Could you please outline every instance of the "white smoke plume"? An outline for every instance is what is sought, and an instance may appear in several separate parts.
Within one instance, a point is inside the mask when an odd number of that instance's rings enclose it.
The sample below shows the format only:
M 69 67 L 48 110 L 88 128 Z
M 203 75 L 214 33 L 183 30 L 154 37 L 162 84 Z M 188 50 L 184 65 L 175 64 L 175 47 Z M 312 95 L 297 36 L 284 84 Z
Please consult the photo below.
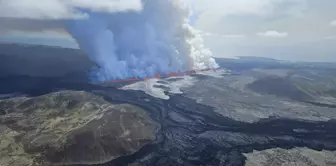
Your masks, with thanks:
M 109 6 L 96 5 L 92 7 L 89 0 L 44 0 L 47 1 L 57 1 L 66 6 L 67 10 L 57 17 L 49 17 L 45 10 L 40 12 L 28 18 L 45 19 L 60 19 L 64 21 L 64 27 L 72 36 L 76 40 L 80 47 L 99 67 L 94 72 L 94 77 L 97 81 L 101 81 L 113 79 L 121 79 L 133 77 L 143 78 L 146 77 L 152 77 L 158 74 L 164 74 L 195 69 L 214 68 L 218 67 L 209 50 L 204 47 L 202 38 L 188 23 L 189 9 L 183 5 L 177 0 L 143 0 L 138 4 L 133 0 L 123 0 L 123 5 L 110 4 Z M 115 0 L 96 0 L 106 2 L 118 2 Z M 21 18 L 21 15 L 15 15 L 11 17 L 17 17 Z M 33 0 L 19 0 L 22 1 L 35 1 Z M 132 1 L 135 3 L 126 4 Z M 5 0 L 0 0 L 0 4 Z

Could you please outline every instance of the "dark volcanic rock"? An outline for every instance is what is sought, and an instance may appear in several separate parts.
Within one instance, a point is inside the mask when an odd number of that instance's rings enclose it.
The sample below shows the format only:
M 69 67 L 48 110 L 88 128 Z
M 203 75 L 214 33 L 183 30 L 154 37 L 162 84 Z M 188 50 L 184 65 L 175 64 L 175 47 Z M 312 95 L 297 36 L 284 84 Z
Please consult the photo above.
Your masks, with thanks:
M 265 79 L 264 84 L 268 84 L 264 93 L 273 95 L 258 94 L 245 87 L 254 81 L 266 76 L 282 77 L 283 71 L 252 71 L 238 70 L 238 75 L 219 78 L 203 77 L 192 75 L 200 81 L 194 83 L 192 87 L 180 89 L 184 94 L 169 94 L 171 99 L 163 100 L 152 97 L 140 91 L 121 90 L 114 87 L 122 87 L 124 83 L 97 85 L 91 84 L 83 80 L 81 75 L 71 74 L 65 77 L 54 77 L 12 76 L 0 78 L 0 98 L 9 98 L 18 92 L 22 95 L 33 96 L 48 95 L 35 98 L 17 98 L 0 102 L 0 109 L 6 110 L 6 115 L 0 115 L 0 165 L 62 165 L 87 166 L 91 164 L 95 166 L 206 166 L 242 166 L 249 161 L 249 157 L 243 154 L 251 153 L 255 150 L 262 151 L 267 149 L 280 148 L 286 150 L 298 147 L 306 147 L 315 151 L 327 150 L 336 151 L 336 135 L 335 131 L 336 121 L 327 119 L 335 119 L 334 108 L 328 108 L 291 100 L 280 89 L 289 89 L 290 95 L 295 95 L 298 89 L 310 96 L 314 96 L 314 101 L 324 103 L 333 103 L 333 91 L 336 80 L 332 78 L 335 74 L 327 75 L 328 78 L 320 79 L 321 73 L 314 77 L 296 72 L 285 72 L 292 75 L 290 81 L 273 79 L 269 81 Z M 147 111 L 154 121 L 160 125 L 156 133 L 156 140 L 152 143 L 143 146 L 154 139 L 155 125 L 139 107 Z M 276 158 L 270 156 L 270 161 L 291 160 L 292 157 L 281 156 L 286 152 L 276 153 Z M 89 92 L 70 92 L 52 93 L 64 89 Z M 165 85 L 178 80 L 173 79 L 167 79 L 161 84 Z M 114 105 L 118 103 L 129 103 L 139 106 L 123 105 Z M 332 160 L 327 160 L 330 165 L 335 165 Z M 291 77 L 287 75 L 280 79 L 286 79 Z M 274 90 L 274 94 L 267 91 Z
M 88 71 L 94 64 L 81 50 L 65 48 L 45 46 L 30 45 L 10 44 L 6 44 L 0 43 L 0 77 L 3 77 L 13 75 L 45 76 L 62 76 L 68 74 L 68 73 Z
M 263 76 L 247 86 L 250 89 L 256 92 L 263 94 L 269 94 L 290 99 L 297 101 L 304 102 L 314 105 L 322 107 L 331 108 L 336 108 L 336 100 L 335 96 L 336 88 L 336 77 L 333 75 L 329 75 L 324 72 L 319 71 L 315 71 L 316 73 L 309 71 L 286 71 L 288 72 L 286 76 L 275 76 L 276 72 L 269 70 L 260 70 L 261 72 L 265 72 L 269 75 L 274 75 L 272 76 Z
M 6 111 L 2 109 L 0 109 L 0 116 L 3 115 L 7 114 L 6 113 Z
M 296 100 L 303 101 L 307 101 L 312 100 L 312 97 L 308 94 L 302 91 L 294 84 L 288 79 L 280 77 L 276 77 L 273 76 L 269 77 L 265 77 L 258 80 L 248 85 L 249 88 L 257 92 L 265 93 L 283 97 L 287 97 Z
M 0 166 L 14 165 L 18 166 L 23 165 L 51 165 L 88 164 L 104 163 L 118 157 L 131 154 L 138 150 L 145 145 L 155 140 L 155 131 L 157 127 L 143 109 L 127 104 L 111 104 L 100 97 L 84 92 L 63 91 L 33 98 L 16 98 L 9 100 L 0 101 L 0 110 L 6 111 L 7 115 L 0 115 Z

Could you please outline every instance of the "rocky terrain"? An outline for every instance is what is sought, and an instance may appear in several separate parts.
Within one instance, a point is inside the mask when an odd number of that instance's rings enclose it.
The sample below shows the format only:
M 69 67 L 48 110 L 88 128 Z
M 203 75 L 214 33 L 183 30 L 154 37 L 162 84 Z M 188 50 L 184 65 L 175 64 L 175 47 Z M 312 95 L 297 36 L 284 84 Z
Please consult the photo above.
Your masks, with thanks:
M 283 164 L 292 165 L 334 165 L 336 146 L 336 114 L 334 106 L 334 89 L 335 65 L 328 63 L 291 63 L 262 58 L 244 58 L 235 60 L 217 59 L 221 66 L 231 71 L 220 77 L 213 74 L 198 74 L 187 77 L 153 81 L 159 83 L 150 93 L 144 92 L 148 83 L 140 83 L 140 88 L 134 88 L 131 83 L 103 85 L 88 83 L 86 72 L 93 65 L 76 55 L 76 50 L 50 51 L 56 49 L 43 47 L 42 52 L 53 52 L 58 54 L 43 55 L 45 61 L 55 60 L 53 65 L 47 66 L 37 61 L 41 55 L 29 54 L 32 59 L 26 57 L 32 65 L 24 65 L 20 60 L 24 51 L 15 56 L 0 53 L 0 63 L 15 62 L 15 71 L 8 65 L 0 66 L 0 165 L 34 165 L 113 166 L 220 166 L 271 165 Z M 53 70 L 50 76 L 46 75 L 49 70 L 58 68 L 62 63 L 66 64 L 62 70 Z M 155 96 L 158 90 L 165 98 Z M 71 61 L 64 56 L 74 54 Z
M 324 121 L 336 119 L 336 97 L 334 92 L 336 89 L 336 74 L 332 74 L 332 72 L 336 73 L 336 70 L 318 69 L 313 70 L 309 69 L 293 69 L 289 68 L 271 69 L 258 68 L 260 69 L 255 69 L 240 71 L 239 74 L 231 75 L 226 75 L 221 78 L 216 78 L 208 77 L 194 83 L 195 84 L 184 89 L 184 95 L 196 100 L 197 102 L 214 107 L 216 111 L 226 117 L 229 117 L 239 121 L 254 122 L 264 119 L 271 118 L 287 118 L 307 120 L 318 121 Z M 193 90 L 198 87 L 202 87 L 197 90 Z
M 1 162 L 8 165 L 14 164 L 30 165 L 64 165 L 85 166 L 89 165 L 114 166 L 130 165 L 139 166 L 145 165 L 172 166 L 187 166 L 206 165 L 210 166 L 229 165 L 241 166 L 245 165 L 246 158 L 244 154 L 253 152 L 253 150 L 264 150 L 278 147 L 288 149 L 299 147 L 306 147 L 310 149 L 336 151 L 336 135 L 335 131 L 336 121 L 317 122 L 303 121 L 296 119 L 265 119 L 250 123 L 234 120 L 215 112 L 216 108 L 205 105 L 181 94 L 170 94 L 171 99 L 165 100 L 153 97 L 141 91 L 124 90 L 85 83 L 57 81 L 53 79 L 49 80 L 45 78 L 30 78 L 36 81 L 29 82 L 29 86 L 25 84 L 19 84 L 15 86 L 15 90 L 32 97 L 21 97 L 2 100 L 1 105 L 2 114 L 1 119 L 2 133 L 1 152 Z M 48 108 L 53 111 L 42 111 L 41 108 Z M 103 105 L 98 110 L 93 106 Z M 109 105 L 112 110 L 108 111 Z M 59 89 L 69 89 L 64 91 Z M 56 115 L 51 113 L 56 111 Z
M 281 72 L 284 74 L 278 75 L 281 73 L 272 69 L 265 69 L 253 70 L 257 72 L 256 73 L 261 75 L 258 80 L 248 85 L 249 88 L 257 92 L 267 94 L 275 95 L 281 97 L 285 97 L 294 100 L 313 104 L 327 107 L 336 108 L 336 70 L 326 68 L 325 70 L 321 70 L 317 69 L 314 70 L 310 69 L 295 69 L 297 70 L 289 69 L 283 69 Z
M 246 166 L 332 166 L 336 165 L 336 151 L 325 151 L 327 150 L 319 151 L 313 150 L 306 148 L 302 148 L 286 149 L 274 148 L 276 149 L 271 149 L 260 151 L 253 151 L 253 153 L 245 154 L 246 158 L 247 156 Z
M 28 98 L 26 97 L 19 97 L 0 101 L 0 166 L 50 165 L 90 164 L 107 162 L 118 157 L 131 154 L 137 151 L 145 145 L 155 140 L 155 133 L 158 127 L 156 123 L 152 121 L 145 111 L 135 106 L 128 104 L 112 104 L 106 101 L 102 98 L 89 93 L 78 91 L 62 91 L 37 97 Z

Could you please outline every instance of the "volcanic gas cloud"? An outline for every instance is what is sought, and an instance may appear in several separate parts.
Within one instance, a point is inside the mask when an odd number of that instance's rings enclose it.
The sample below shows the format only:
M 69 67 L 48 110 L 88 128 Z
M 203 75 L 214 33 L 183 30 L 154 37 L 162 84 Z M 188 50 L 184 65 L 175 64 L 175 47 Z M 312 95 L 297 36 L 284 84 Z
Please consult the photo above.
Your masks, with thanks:
M 209 50 L 204 48 L 202 37 L 188 24 L 189 10 L 182 2 L 191 2 L 188 0 L 42 0 L 0 0 L 0 20 L 5 18 L 6 22 L 11 21 L 17 21 L 13 25 L 20 30 L 37 31 L 59 29 L 65 29 L 77 42 L 80 47 L 98 66 L 92 73 L 93 81 L 101 81 L 119 79 L 152 77 L 158 74 L 166 74 L 172 72 L 180 72 L 197 69 L 212 68 L 218 67 Z M 32 20 L 41 24 L 28 23 Z M 19 26 L 22 22 L 23 19 L 24 25 Z
M 148 77 L 152 77 L 158 74 L 163 74 L 171 72 L 178 72 L 195 69 L 216 68 L 217 65 L 210 51 L 204 47 L 202 38 L 196 32 L 188 23 L 189 10 L 181 5 L 180 1 L 174 0 L 142 0 L 142 9 L 137 11 L 130 10 L 121 12 L 107 13 L 87 11 L 88 17 L 84 19 L 66 21 L 65 25 L 68 31 L 77 41 L 81 49 L 86 52 L 91 59 L 100 67 L 93 72 L 93 77 L 99 81 L 114 79 L 121 79 L 135 77 L 141 78 Z

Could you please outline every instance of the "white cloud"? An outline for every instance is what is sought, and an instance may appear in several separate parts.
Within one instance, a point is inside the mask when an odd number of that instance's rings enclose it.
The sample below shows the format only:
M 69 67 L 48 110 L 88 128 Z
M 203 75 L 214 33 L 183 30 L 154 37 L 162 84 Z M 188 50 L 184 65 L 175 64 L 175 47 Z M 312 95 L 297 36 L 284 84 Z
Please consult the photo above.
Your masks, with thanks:
M 334 20 L 330 22 L 331 27 L 332 26 L 336 26 L 336 20 Z
M 233 56 L 258 56 L 271 57 L 289 60 L 293 59 L 298 60 L 318 61 L 331 60 L 336 61 L 336 49 L 335 45 L 336 39 L 335 32 L 336 24 L 336 11 L 334 7 L 336 4 L 336 0 L 324 0 L 322 1 L 312 0 L 234 0 L 194 0 L 194 9 L 198 19 L 193 21 L 196 28 L 209 32 L 219 34 L 245 34 L 247 37 L 234 40 L 217 37 L 209 37 L 204 39 L 205 43 L 213 52 L 214 56 L 222 57 Z M 333 25 L 334 28 L 329 28 Z
M 336 36 L 329 36 L 324 38 L 327 40 L 336 40 Z
M 229 38 L 233 38 L 231 39 L 238 38 L 245 38 L 246 36 L 242 34 L 217 34 L 206 32 L 200 31 L 198 31 L 196 32 L 202 36 L 207 37 L 216 37 Z
M 307 0 L 190 0 L 193 11 L 197 16 L 198 19 L 193 23 L 195 27 L 204 31 L 221 34 L 234 33 L 246 33 L 244 32 L 239 32 L 239 30 L 224 28 L 227 27 L 231 27 L 231 25 L 226 25 L 224 21 L 230 19 L 237 21 L 231 21 L 235 23 L 242 19 L 247 18 L 246 22 L 252 22 L 254 18 L 260 19 L 257 21 L 267 20 L 271 20 L 279 18 L 290 17 L 297 17 L 302 16 L 304 12 L 307 8 Z
M 307 3 L 305 2 L 308 0 L 205 0 L 183 0 L 181 1 L 189 2 L 196 13 L 201 13 L 205 12 L 208 13 L 215 13 L 222 16 L 234 14 L 256 14 L 260 15 L 279 14 L 281 15 L 286 14 L 293 15 L 302 13 L 306 7 Z
M 288 33 L 286 32 L 280 32 L 272 30 L 269 31 L 264 32 L 260 32 L 256 34 L 259 36 L 264 37 L 275 37 L 280 38 L 289 36 L 288 35 Z
M 258 9 L 260 9 L 267 5 L 267 0 L 206 0 L 208 1 L 200 0 L 193 0 L 192 3 L 193 9 L 197 12 L 207 12 L 216 13 L 223 16 L 224 15 L 239 13 L 252 13 L 256 14 L 261 13 L 264 11 Z
M 242 34 L 224 34 L 226 35 L 221 35 L 222 37 L 227 38 L 245 38 L 246 36 Z
M 141 0 L 0 0 L 0 17 L 5 18 L 18 18 L 41 19 L 59 19 L 78 18 L 82 18 L 88 16 L 83 12 L 82 12 L 77 9 L 88 9 L 94 11 L 112 12 L 116 12 L 128 10 L 141 10 L 142 6 Z
M 328 43 L 336 43 L 335 28 L 330 28 L 331 26 L 336 27 L 336 11 L 333 9 L 336 4 L 336 0 L 325 0 L 321 1 L 313 0 L 180 0 L 190 4 L 194 14 L 192 22 L 194 27 L 203 31 L 200 35 L 204 37 L 205 44 L 218 56 L 224 56 L 228 55 L 239 56 L 258 56 L 264 53 L 264 56 L 272 56 L 268 50 L 264 51 L 265 45 L 277 46 L 279 49 L 273 53 L 287 50 L 288 58 L 301 57 L 305 60 L 306 54 L 310 54 L 313 58 L 311 51 L 306 51 L 306 48 L 313 49 L 314 45 L 305 45 L 307 42 L 322 41 Z M 37 31 L 39 32 L 46 29 L 57 29 L 63 27 L 62 21 L 48 20 L 14 19 L 1 18 L 7 16 L 14 18 L 54 19 L 70 17 L 83 17 L 86 13 L 79 13 L 75 10 L 80 7 L 95 11 L 121 11 L 127 9 L 139 9 L 140 0 L 0 0 L 0 32 L 0 36 L 9 32 L 14 29 L 31 33 Z M 335 52 L 330 56 L 335 59 L 336 50 L 334 44 L 325 50 L 327 50 Z M 295 49 L 287 49 L 289 45 L 298 45 L 299 43 L 305 46 L 299 47 L 290 47 Z M 302 57 L 298 52 L 291 54 L 291 50 L 302 50 Z M 270 37 L 279 38 L 284 40 L 266 40 Z M 118 7 L 112 6 L 121 1 Z M 252 52 L 256 50 L 261 52 Z M 319 57 L 321 53 L 316 54 Z
M 209 36 L 215 36 L 215 34 L 207 32 L 200 32 L 199 34 L 202 36 L 208 37 Z

